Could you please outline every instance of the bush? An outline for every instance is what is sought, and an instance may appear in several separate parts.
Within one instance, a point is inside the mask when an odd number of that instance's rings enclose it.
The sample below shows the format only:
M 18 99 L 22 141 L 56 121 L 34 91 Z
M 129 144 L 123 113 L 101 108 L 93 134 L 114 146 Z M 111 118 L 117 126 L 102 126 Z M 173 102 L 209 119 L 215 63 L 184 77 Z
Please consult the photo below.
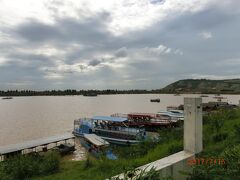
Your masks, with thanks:
M 168 152 L 169 154 L 173 154 L 178 152 L 184 149 L 183 148 L 182 142 L 178 143 L 180 142 L 175 142 L 177 143 L 171 144 L 168 148 Z
M 240 124 L 238 124 L 234 126 L 235 131 L 235 135 L 236 135 L 238 141 L 240 141 Z
M 227 175 L 234 178 L 232 179 L 240 179 L 240 145 L 236 145 L 236 146 L 229 148 L 228 148 L 224 151 L 223 156 L 226 162 L 226 166 L 225 164 L 224 168 L 226 171 L 226 175 Z
M 215 134 L 213 136 L 213 141 L 215 142 L 219 142 L 225 140 L 227 138 L 228 134 L 227 132 L 223 132 Z
M 43 158 L 39 166 L 39 174 L 41 175 L 45 175 L 53 173 L 59 169 L 60 162 L 59 159 L 60 159 L 59 154 L 55 153 L 46 153 L 46 154 Z
M 219 164 L 205 165 L 197 165 L 193 167 L 193 170 L 191 174 L 190 172 L 190 180 L 199 180 L 226 179 L 240 179 L 240 145 L 236 145 L 238 146 L 231 147 L 226 149 L 221 155 L 225 161 L 225 164 L 217 165 Z M 216 157 L 219 155 L 216 152 L 214 156 Z
M 131 158 L 135 158 L 143 156 L 147 154 L 149 150 L 154 149 L 158 143 L 159 142 L 157 142 L 150 140 L 146 140 L 148 141 L 144 141 L 138 144 L 127 147 L 122 147 L 116 146 L 113 151 L 121 157 L 127 159 Z
M 2 179 L 6 179 L 12 180 L 10 179 L 16 180 L 20 180 L 27 179 L 33 176 L 40 175 L 47 175 L 56 171 L 59 169 L 59 155 L 55 153 L 51 152 L 49 152 L 44 155 L 41 156 L 38 154 L 21 155 L 13 157 L 5 161 L 0 164 L 0 174 Z

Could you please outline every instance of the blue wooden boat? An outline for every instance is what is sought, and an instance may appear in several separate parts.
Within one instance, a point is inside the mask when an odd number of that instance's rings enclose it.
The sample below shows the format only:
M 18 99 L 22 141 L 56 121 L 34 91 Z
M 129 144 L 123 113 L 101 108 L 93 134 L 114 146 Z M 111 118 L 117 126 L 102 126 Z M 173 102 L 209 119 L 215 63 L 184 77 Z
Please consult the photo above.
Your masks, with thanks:
M 127 145 L 134 144 L 138 143 L 146 138 L 146 133 L 144 128 L 138 128 L 128 127 L 127 124 L 128 118 L 121 117 L 101 116 L 95 116 L 89 119 L 83 119 L 75 120 L 74 122 L 74 126 L 73 135 L 83 137 L 84 134 L 91 134 L 93 133 L 99 136 L 103 139 L 109 142 L 114 144 Z
M 80 139 L 81 144 L 88 150 L 88 152 L 92 153 L 95 157 L 99 158 L 101 156 L 105 156 L 109 159 L 112 160 L 116 160 L 117 158 L 117 156 L 113 154 L 111 150 L 109 149 L 108 148 L 110 144 L 105 140 L 95 134 L 85 134 L 84 133 L 83 138 Z

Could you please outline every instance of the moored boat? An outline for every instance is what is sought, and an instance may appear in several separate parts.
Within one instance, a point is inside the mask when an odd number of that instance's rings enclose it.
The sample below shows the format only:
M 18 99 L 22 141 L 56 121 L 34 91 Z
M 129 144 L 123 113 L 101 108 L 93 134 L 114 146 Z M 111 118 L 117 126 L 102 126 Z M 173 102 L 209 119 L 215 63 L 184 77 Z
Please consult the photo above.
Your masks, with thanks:
M 128 127 L 127 124 L 128 118 L 119 117 L 103 116 L 95 116 L 89 119 L 83 119 L 75 120 L 74 123 L 74 129 L 73 134 L 77 136 L 84 136 L 84 134 L 89 134 L 93 133 L 99 136 L 103 139 L 106 140 L 111 143 L 116 144 L 127 145 L 139 143 L 141 141 L 145 139 L 146 135 L 145 129 L 137 127 L 138 128 Z
M 88 150 L 88 152 L 92 153 L 95 157 L 99 158 L 101 156 L 106 156 L 108 159 L 115 160 L 117 159 L 117 156 L 113 154 L 111 150 L 109 149 L 108 148 L 110 144 L 105 140 L 95 134 L 85 134 L 84 133 L 83 138 L 80 139 L 81 144 Z
M 201 97 L 210 97 L 207 95 L 202 94 L 202 95 L 199 96 Z
M 225 97 L 220 96 L 216 96 L 212 98 L 218 99 L 217 100 L 218 102 L 222 102 L 223 99 L 228 99 Z
M 61 155 L 64 155 L 75 151 L 75 145 L 68 143 L 63 143 L 65 144 L 61 144 L 55 148 Z
M 86 92 L 88 93 L 84 93 L 83 96 L 88 96 L 93 97 L 98 96 L 98 94 L 93 92 Z
M 5 100 L 9 99 L 13 99 L 13 97 L 4 97 L 1 99 Z
M 169 117 L 171 119 L 184 120 L 184 114 L 182 110 L 169 110 L 165 111 L 161 111 L 157 113 L 157 116 L 162 116 Z
M 160 100 L 159 98 L 155 99 L 150 99 L 150 102 L 158 102 L 159 104 Z
M 130 127 L 143 127 L 147 130 L 152 131 L 154 131 L 160 128 L 165 128 L 178 126 L 178 121 L 180 121 L 176 118 L 174 118 L 167 116 L 162 116 L 152 113 L 131 113 L 127 114 L 128 121 L 124 123 L 126 124 Z M 122 115 L 120 114 L 114 114 L 113 116 Z

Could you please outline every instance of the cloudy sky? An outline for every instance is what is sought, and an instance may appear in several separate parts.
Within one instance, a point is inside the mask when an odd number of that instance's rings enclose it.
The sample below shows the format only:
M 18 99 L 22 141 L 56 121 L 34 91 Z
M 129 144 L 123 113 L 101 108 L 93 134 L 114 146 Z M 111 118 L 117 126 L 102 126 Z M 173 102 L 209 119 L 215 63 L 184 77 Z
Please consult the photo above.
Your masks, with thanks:
M 0 89 L 31 89 L 35 90 L 56 89 L 140 89 L 151 89 L 160 88 L 179 79 L 192 78 L 206 78 L 215 79 L 240 77 L 240 0 L 234 0 L 110 0 L 63 0 L 0 0 Z

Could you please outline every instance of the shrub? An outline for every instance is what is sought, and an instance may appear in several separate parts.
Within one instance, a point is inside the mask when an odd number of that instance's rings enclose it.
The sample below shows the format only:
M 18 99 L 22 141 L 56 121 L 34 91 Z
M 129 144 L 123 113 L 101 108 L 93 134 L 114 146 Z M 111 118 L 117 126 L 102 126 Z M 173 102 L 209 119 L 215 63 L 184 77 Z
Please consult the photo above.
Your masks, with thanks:
M 193 167 L 193 170 L 190 174 L 189 172 L 190 178 L 188 179 L 193 180 L 199 180 L 226 179 L 240 179 L 240 145 L 236 145 L 238 146 L 231 147 L 226 149 L 221 155 L 227 164 L 219 165 L 215 164 L 209 165 L 197 165 Z M 216 152 L 214 156 L 217 157 L 218 154 Z
M 240 124 L 238 124 L 234 126 L 235 131 L 235 135 L 236 135 L 238 141 L 240 141 Z
M 87 154 L 87 158 L 85 162 L 84 160 L 84 169 L 86 169 L 92 167 L 93 165 L 92 161 L 90 160 L 90 156 L 91 155 Z
M 227 132 L 220 132 L 222 133 L 217 133 L 213 135 L 213 141 L 215 142 L 219 142 L 225 140 L 227 138 L 228 134 Z
M 226 162 L 226 166 L 225 164 L 224 168 L 226 171 L 226 175 L 232 177 L 234 178 L 232 179 L 240 179 L 240 145 L 236 145 L 236 146 L 229 148 L 228 148 L 223 152 L 223 156 Z
M 114 152 L 120 156 L 121 157 L 127 159 L 131 158 L 135 158 L 143 156 L 147 154 L 149 150 L 154 149 L 158 143 L 159 142 L 157 142 L 150 140 L 146 140 L 148 141 L 144 141 L 138 144 L 127 147 L 120 147 L 118 146 L 114 148 Z
M 33 176 L 40 175 L 46 175 L 54 172 L 58 170 L 59 168 L 59 155 L 55 153 L 51 152 L 50 152 L 43 155 L 41 156 L 38 154 L 21 155 L 13 157 L 5 161 L 0 164 L 0 168 L 1 178 L 3 179 L 7 179 L 12 180 L 10 179 L 16 180 L 20 180 L 27 179 Z
M 173 144 L 171 144 L 168 148 L 168 152 L 169 154 L 173 154 L 178 152 L 182 150 L 183 148 L 182 141 L 181 143 L 177 142 Z
M 47 152 L 45 156 L 43 156 L 43 158 L 39 166 L 39 174 L 44 175 L 50 174 L 53 173 L 59 169 L 60 162 L 59 159 L 60 159 L 59 154 L 51 152 Z

